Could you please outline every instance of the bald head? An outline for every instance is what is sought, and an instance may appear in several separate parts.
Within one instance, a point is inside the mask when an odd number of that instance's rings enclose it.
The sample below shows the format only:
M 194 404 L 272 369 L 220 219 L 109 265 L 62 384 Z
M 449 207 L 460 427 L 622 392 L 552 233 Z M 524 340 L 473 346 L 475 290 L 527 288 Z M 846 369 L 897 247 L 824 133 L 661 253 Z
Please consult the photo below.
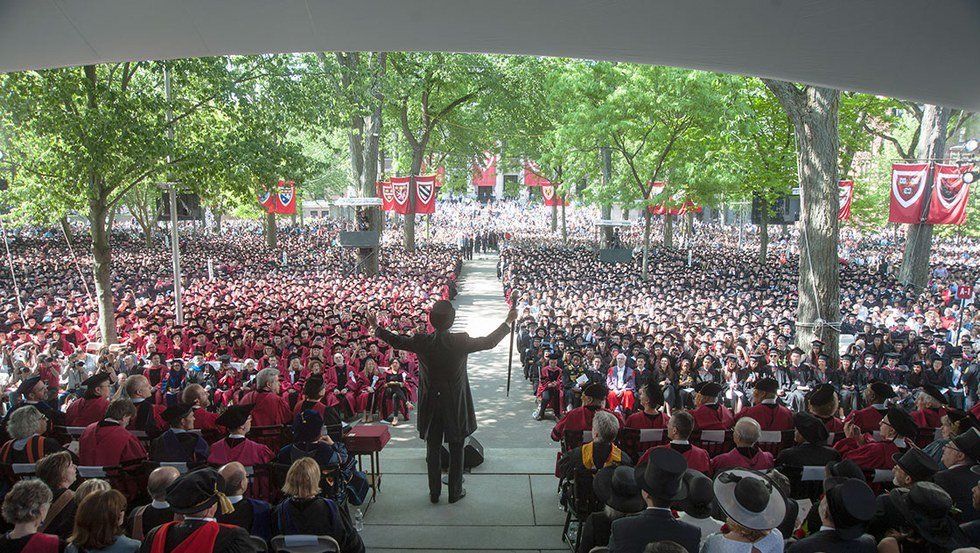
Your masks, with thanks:
M 218 472 L 224 480 L 225 486 L 223 492 L 229 496 L 243 495 L 247 487 L 247 474 L 244 465 L 238 462 L 230 462 L 221 467 Z
M 180 474 L 177 468 L 169 466 L 164 466 L 153 470 L 149 475 L 147 487 L 151 498 L 155 500 L 162 501 L 166 501 L 166 489 L 178 478 Z

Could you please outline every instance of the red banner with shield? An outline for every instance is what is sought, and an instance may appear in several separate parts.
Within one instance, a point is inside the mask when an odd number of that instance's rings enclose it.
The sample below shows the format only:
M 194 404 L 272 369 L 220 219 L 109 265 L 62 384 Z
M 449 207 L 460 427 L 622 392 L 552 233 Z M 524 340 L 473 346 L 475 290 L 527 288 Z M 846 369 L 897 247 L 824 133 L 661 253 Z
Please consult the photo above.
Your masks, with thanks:
M 964 182 L 963 175 L 967 171 L 972 170 L 972 166 L 966 165 L 961 166 L 945 164 L 935 164 L 934 169 L 934 178 L 926 223 L 933 224 L 945 224 L 960 225 L 966 220 L 966 209 L 969 198 L 969 184 Z
M 919 224 L 922 218 L 924 203 L 927 198 L 926 190 L 929 163 L 917 163 L 913 164 L 892 164 L 890 199 L 889 222 Z
M 436 176 L 431 174 L 430 176 L 421 176 L 415 177 L 416 189 L 415 213 L 422 214 L 433 214 L 435 211 L 435 200 L 437 195 Z
M 839 180 L 839 203 L 838 220 L 846 220 L 851 218 L 851 207 L 853 199 L 854 182 L 851 180 Z

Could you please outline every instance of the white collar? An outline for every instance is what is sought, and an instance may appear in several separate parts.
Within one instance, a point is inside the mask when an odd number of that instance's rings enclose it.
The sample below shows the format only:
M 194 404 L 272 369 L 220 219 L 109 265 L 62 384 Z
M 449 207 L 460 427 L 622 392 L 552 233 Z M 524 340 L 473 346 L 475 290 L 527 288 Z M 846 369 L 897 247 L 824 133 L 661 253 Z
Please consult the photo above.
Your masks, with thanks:
M 228 438 L 245 438 L 245 436 L 240 434 L 229 434 Z
M 145 401 L 146 398 L 131 398 L 131 402 L 134 404 L 137 404 L 142 402 Z
M 821 525 L 819 531 L 834 531 L 837 529 L 836 528 L 831 526 Z
M 670 508 L 655 507 L 649 506 L 645 509 L 648 510 L 659 510 L 668 512 L 672 517 L 672 512 Z
M 243 495 L 236 495 L 234 496 L 227 496 L 227 498 L 230 502 L 232 505 L 236 504 L 242 500 L 243 499 Z
M 153 500 L 150 505 L 154 508 L 157 509 L 166 509 L 170 507 L 169 503 L 167 501 Z
M 761 404 L 765 405 L 769 405 L 776 404 L 776 399 L 765 399 L 763 400 L 762 400 Z
M 907 446 L 904 438 L 900 437 L 895 438 L 891 441 L 897 446 L 900 448 L 906 448 Z
M 184 517 L 185 522 L 186 521 L 197 521 L 212 522 L 216 522 L 216 519 L 212 517 Z
M 175 434 L 187 433 L 186 432 L 188 431 L 180 428 L 171 428 L 170 430 Z
M 689 441 L 687 440 L 671 440 L 670 444 L 685 445 L 689 445 Z
M 106 416 L 103 420 L 106 422 L 114 423 L 117 424 L 121 425 L 121 421 L 107 417 Z

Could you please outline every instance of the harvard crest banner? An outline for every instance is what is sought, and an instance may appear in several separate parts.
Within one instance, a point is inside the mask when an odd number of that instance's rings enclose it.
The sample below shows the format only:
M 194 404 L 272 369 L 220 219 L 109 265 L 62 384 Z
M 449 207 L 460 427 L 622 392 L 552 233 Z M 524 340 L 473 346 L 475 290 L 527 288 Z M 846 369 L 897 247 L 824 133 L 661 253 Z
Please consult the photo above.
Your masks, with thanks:
M 415 212 L 419 214 L 433 214 L 435 211 L 435 201 L 437 193 L 436 180 L 436 175 L 420 176 L 415 178 L 416 188 L 416 193 Z
M 410 177 L 391 177 L 391 183 L 393 198 L 393 209 L 396 213 L 405 214 L 410 212 L 410 203 L 409 199 L 410 185 Z
M 917 224 L 921 222 L 924 203 L 927 197 L 925 192 L 929 163 L 920 163 L 916 164 L 892 164 L 890 199 L 889 222 Z
M 394 210 L 394 195 L 391 181 L 385 181 L 383 182 L 377 182 L 376 184 L 378 191 L 378 195 L 382 201 L 382 209 L 385 211 L 390 211 Z
M 968 165 L 961 166 L 942 164 L 935 164 L 934 178 L 928 212 L 927 223 L 932 224 L 947 224 L 958 225 L 963 223 L 966 218 L 966 208 L 968 203 L 970 185 L 963 182 L 963 174 L 973 168 Z
M 851 180 L 839 180 L 839 203 L 838 220 L 848 220 L 851 216 L 851 206 L 853 198 L 853 192 L 854 182 Z

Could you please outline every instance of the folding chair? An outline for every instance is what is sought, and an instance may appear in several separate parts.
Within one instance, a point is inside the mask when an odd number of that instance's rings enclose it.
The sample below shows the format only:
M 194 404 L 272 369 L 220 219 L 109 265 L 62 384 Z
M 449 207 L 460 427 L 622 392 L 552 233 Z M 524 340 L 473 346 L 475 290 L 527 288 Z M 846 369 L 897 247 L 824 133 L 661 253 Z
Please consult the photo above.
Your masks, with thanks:
M 639 429 L 623 427 L 619 430 L 616 441 L 619 448 L 631 458 L 635 464 L 639 454 L 638 452 L 641 432 Z
M 257 536 L 252 535 L 248 537 L 253 548 L 256 553 L 266 553 L 268 550 L 268 546 L 267 542 L 263 539 Z
M 823 482 L 826 477 L 826 468 L 823 466 L 805 466 L 801 467 L 783 467 L 788 472 L 792 472 L 791 468 L 800 470 L 798 480 L 787 474 L 791 484 L 791 495 L 793 499 L 810 499 L 815 502 L 819 498 L 823 491 Z
M 595 495 L 593 487 L 594 474 L 588 470 L 578 470 L 566 484 L 566 488 L 569 492 L 569 507 L 566 511 L 566 516 L 562 533 L 562 539 L 575 549 L 581 538 L 584 522 L 590 514 L 603 508 L 603 504 Z M 569 529 L 573 520 L 577 522 L 574 543 L 569 536 Z
M 332 537 L 328 536 L 304 535 L 292 535 L 286 536 L 280 535 L 272 538 L 271 542 L 273 550 L 278 553 L 340 553 L 340 547 L 336 540 Z
M 795 431 L 761 431 L 760 438 L 756 445 L 761 450 L 771 453 L 774 457 L 778 455 L 781 450 L 792 444 L 793 438 Z
M 696 438 L 692 436 L 691 441 L 704 449 L 712 457 L 722 454 L 726 452 L 726 445 L 730 440 L 731 435 L 730 431 L 718 430 L 703 430 L 698 433 Z

